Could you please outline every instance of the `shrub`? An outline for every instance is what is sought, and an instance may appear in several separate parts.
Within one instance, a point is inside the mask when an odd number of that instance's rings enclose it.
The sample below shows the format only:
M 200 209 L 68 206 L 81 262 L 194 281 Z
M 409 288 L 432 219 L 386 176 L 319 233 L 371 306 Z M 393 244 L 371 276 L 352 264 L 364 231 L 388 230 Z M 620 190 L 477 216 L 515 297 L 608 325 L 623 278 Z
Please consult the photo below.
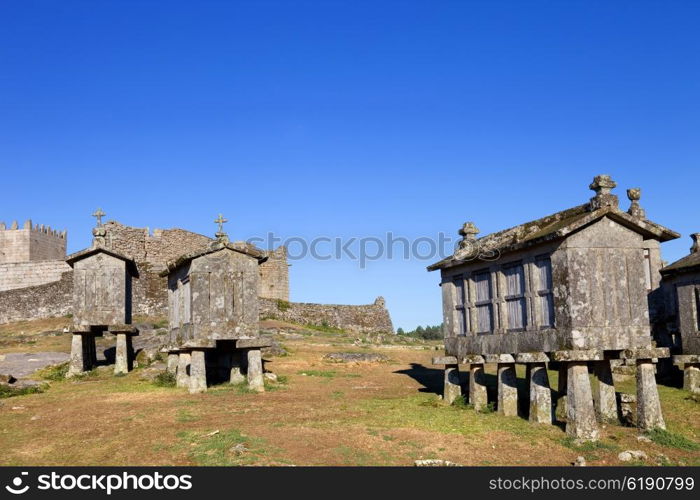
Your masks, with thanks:
M 56 381 L 60 381 L 65 379 L 69 368 L 69 364 L 70 363 L 66 362 L 61 364 L 49 366 L 40 371 L 40 376 L 45 380 Z
M 291 306 L 289 302 L 281 299 L 276 300 L 277 309 L 283 312 L 285 312 L 290 309 Z
M 176 383 L 176 379 L 175 374 L 167 371 L 160 373 L 154 378 L 153 382 L 155 386 L 162 387 L 175 387 Z

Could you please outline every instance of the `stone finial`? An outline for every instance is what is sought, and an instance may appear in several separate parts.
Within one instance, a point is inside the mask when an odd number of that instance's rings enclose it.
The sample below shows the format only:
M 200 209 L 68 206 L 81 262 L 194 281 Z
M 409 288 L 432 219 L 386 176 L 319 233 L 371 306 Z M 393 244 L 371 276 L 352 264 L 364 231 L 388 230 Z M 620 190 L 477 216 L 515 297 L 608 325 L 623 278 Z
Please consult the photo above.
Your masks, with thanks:
M 476 235 L 480 232 L 473 222 L 469 221 L 463 224 L 458 233 L 462 236 L 462 240 L 460 243 L 460 248 L 467 246 L 477 240 Z
M 638 203 L 641 198 L 641 188 L 631 188 L 627 190 L 627 196 L 631 203 L 627 213 L 636 218 L 643 219 L 645 218 L 645 212 Z
M 693 253 L 699 253 L 700 251 L 700 233 L 694 233 L 690 235 L 693 241 L 693 244 L 690 250 L 692 254 Z
M 102 218 L 106 215 L 100 207 L 91 215 L 97 219 L 97 226 L 92 230 L 93 238 L 93 247 L 99 247 L 106 248 L 106 238 L 107 232 L 102 222 Z
M 618 207 L 618 197 L 610 192 L 611 190 L 617 186 L 616 182 L 608 175 L 599 175 L 593 178 L 593 181 L 588 188 L 592 190 L 597 194 L 590 199 L 590 209 L 591 211 L 606 207 Z
M 375 299 L 374 304 L 374 305 L 378 306 L 385 307 L 385 301 L 384 297 L 380 296 L 379 296 Z
M 1 222 L 0 223 L 0 230 L 4 230 L 6 229 L 6 225 L 4 221 L 3 221 Z
M 97 227 L 101 227 L 103 226 L 102 219 L 106 214 L 103 212 L 101 208 L 99 208 L 91 215 L 97 219 Z
M 26 229 L 32 229 L 32 223 L 31 219 L 25 220 L 23 228 Z
M 18 228 L 18 224 L 17 221 L 13 221 L 11 225 L 10 229 L 15 230 L 19 229 Z
M 222 214 L 219 214 L 217 218 L 213 221 L 218 225 L 218 230 L 215 234 L 216 240 L 213 245 L 217 245 L 229 243 L 228 235 L 224 232 L 223 227 L 224 223 L 228 223 L 228 219 L 225 219 Z

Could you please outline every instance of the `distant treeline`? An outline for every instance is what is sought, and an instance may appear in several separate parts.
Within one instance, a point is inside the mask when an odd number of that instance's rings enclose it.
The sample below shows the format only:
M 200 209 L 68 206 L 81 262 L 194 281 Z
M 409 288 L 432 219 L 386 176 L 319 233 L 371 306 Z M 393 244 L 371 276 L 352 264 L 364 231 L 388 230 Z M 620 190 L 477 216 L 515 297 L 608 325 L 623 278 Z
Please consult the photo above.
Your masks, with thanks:
M 419 325 L 415 330 L 409 331 L 405 331 L 401 328 L 397 328 L 397 334 L 415 337 L 430 340 L 437 340 L 443 338 L 443 324 L 432 326 L 428 325 L 424 327 Z

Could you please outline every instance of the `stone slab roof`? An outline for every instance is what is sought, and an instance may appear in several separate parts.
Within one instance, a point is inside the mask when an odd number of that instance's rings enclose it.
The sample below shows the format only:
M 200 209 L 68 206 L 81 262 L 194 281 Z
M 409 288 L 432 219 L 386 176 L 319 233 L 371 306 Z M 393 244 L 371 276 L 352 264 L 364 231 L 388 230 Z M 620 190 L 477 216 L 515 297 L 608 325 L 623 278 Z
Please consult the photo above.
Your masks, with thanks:
M 259 263 L 266 261 L 268 257 L 266 252 L 248 243 L 240 241 L 232 242 L 214 241 L 210 247 L 183 255 L 176 260 L 167 262 L 165 270 L 158 275 L 162 276 L 166 276 L 174 270 L 182 266 L 199 257 L 220 251 L 226 249 L 247 255 L 257 259 Z
M 459 249 L 455 254 L 427 267 L 428 271 L 452 267 L 469 261 L 490 260 L 501 255 L 549 241 L 558 240 L 603 218 L 607 217 L 640 234 L 646 239 L 655 239 L 662 242 L 678 238 L 679 234 L 663 226 L 620 210 L 616 203 L 595 208 L 591 202 L 552 214 L 545 217 L 475 239 L 471 243 L 472 250 L 460 253 Z
M 661 273 L 665 275 L 677 274 L 683 272 L 700 271 L 700 252 L 695 252 L 678 260 L 675 262 L 661 269 Z
M 117 252 L 111 249 L 99 246 L 92 246 L 92 247 L 73 253 L 66 258 L 66 263 L 73 267 L 76 262 L 95 254 L 99 253 L 103 253 L 127 262 L 127 267 L 133 276 L 138 276 L 138 273 L 135 262 L 130 256 Z

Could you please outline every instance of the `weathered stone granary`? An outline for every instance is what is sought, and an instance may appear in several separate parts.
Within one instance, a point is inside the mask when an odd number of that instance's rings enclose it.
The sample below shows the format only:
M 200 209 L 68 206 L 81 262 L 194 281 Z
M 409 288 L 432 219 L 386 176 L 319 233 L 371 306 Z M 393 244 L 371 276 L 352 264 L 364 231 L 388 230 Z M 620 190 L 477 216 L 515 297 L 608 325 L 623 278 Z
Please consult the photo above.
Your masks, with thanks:
M 93 229 L 94 240 L 91 247 L 68 256 L 66 262 L 74 269 L 72 345 L 70 366 L 68 376 L 73 376 L 92 369 L 96 364 L 95 337 L 100 336 L 107 332 L 116 336 L 115 373 L 126 373 L 131 369 L 133 359 L 132 336 L 138 335 L 138 330 L 131 325 L 132 289 L 132 278 L 137 277 L 135 263 L 131 258 L 106 248 L 105 232 L 101 222 L 102 211 L 98 210 L 94 215 L 98 221 L 98 226 Z
M 666 306 L 668 313 L 668 326 L 674 339 L 673 345 L 674 351 L 679 353 L 673 356 L 673 363 L 684 368 L 684 388 L 695 393 L 700 393 L 700 233 L 691 234 L 693 241 L 690 254 L 675 262 L 665 267 L 661 271 L 663 278 L 662 284 L 665 292 Z
M 453 255 L 428 267 L 428 271 L 441 270 L 446 356 L 434 359 L 435 364 L 445 364 L 445 399 L 450 402 L 460 393 L 458 364 L 470 365 L 469 400 L 477 408 L 486 404 L 484 363 L 498 363 L 498 412 L 514 416 L 518 412 L 515 363 L 527 364 L 530 404 L 529 419 L 535 422 L 552 423 L 552 407 L 546 363 L 554 361 L 560 365 L 559 394 L 567 393 L 567 432 L 576 438 L 595 439 L 598 433 L 596 420 L 617 419 L 616 396 L 611 372 L 610 359 L 636 360 L 638 385 L 638 426 L 644 429 L 664 426 L 655 380 L 655 359 L 668 355 L 668 349 L 655 349 L 650 334 L 648 298 L 651 292 L 660 286 L 660 243 L 679 237 L 677 233 L 648 220 L 639 205 L 640 189 L 627 190 L 631 205 L 627 212 L 618 209 L 618 197 L 610 192 L 616 185 L 608 175 L 596 176 L 590 187 L 596 194 L 589 202 L 549 216 L 477 239 L 478 229 L 471 223 L 466 223 L 460 231 L 463 239 Z M 589 367 L 598 380 L 593 390 L 589 381 Z
M 225 220 L 220 216 L 216 221 L 221 226 L 209 248 L 185 255 L 168 264 L 162 275 L 168 277 L 170 337 L 168 351 L 168 369 L 176 374 L 177 386 L 188 387 L 191 393 L 206 391 L 208 383 L 227 381 L 235 384 L 243 382 L 245 372 L 250 389 L 264 391 L 261 348 L 271 345 L 269 340 L 259 337 L 258 288 L 260 276 L 258 266 L 267 259 L 264 252 L 244 242 L 230 242 L 222 227 Z

